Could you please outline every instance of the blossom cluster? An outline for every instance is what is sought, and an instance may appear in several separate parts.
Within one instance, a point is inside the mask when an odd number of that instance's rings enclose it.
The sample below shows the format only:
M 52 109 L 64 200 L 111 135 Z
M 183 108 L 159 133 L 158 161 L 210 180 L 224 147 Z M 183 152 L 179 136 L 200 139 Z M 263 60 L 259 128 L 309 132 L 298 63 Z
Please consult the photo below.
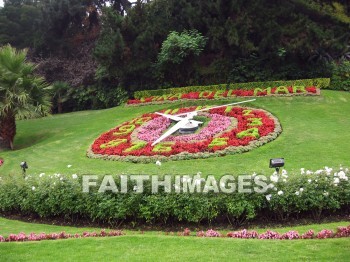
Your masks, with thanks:
M 189 100 L 210 99 L 208 100 L 239 97 L 267 96 L 305 95 L 315 95 L 319 93 L 319 89 L 314 86 L 302 87 L 290 86 L 288 87 L 282 86 L 280 87 L 267 88 L 265 89 L 258 88 L 247 90 L 244 89 L 226 90 L 204 91 L 200 92 L 195 92 L 172 94 L 168 95 L 145 97 L 146 98 L 128 100 L 127 104 L 130 105 L 149 104 L 169 102 L 180 100 Z
M 114 230 L 107 232 L 105 231 L 107 230 L 102 229 L 99 233 L 93 232 L 84 232 L 80 234 L 79 233 L 73 234 L 68 234 L 64 232 L 58 233 L 48 233 L 50 234 L 42 233 L 37 234 L 35 233 L 31 233 L 28 235 L 22 232 L 18 234 L 11 234 L 6 238 L 0 235 L 0 242 L 18 242 L 31 241 L 52 240 L 62 239 L 75 238 L 100 237 L 106 237 L 121 236 L 126 234 L 123 231 L 119 230 Z
M 207 126 L 201 129 L 199 133 L 195 134 L 190 134 L 178 136 L 172 135 L 162 141 L 177 141 L 188 142 L 196 140 L 204 140 L 214 136 L 219 133 L 227 129 L 231 124 L 230 117 L 225 116 L 217 114 L 208 114 L 207 116 L 211 119 Z M 160 137 L 163 132 L 168 128 L 171 122 L 168 118 L 159 117 L 152 120 L 145 125 L 140 128 L 138 134 L 138 139 L 149 142 L 153 142 Z
M 2 166 L 4 162 L 4 160 L 2 159 L 0 159 L 0 166 Z
M 295 189 L 294 195 L 298 197 L 302 197 L 306 192 L 304 192 L 312 188 L 317 189 L 318 185 L 322 183 L 324 185 L 322 189 L 322 195 L 326 198 L 330 196 L 330 192 L 329 192 L 332 188 L 337 187 L 343 182 L 348 182 L 349 180 L 348 173 L 349 175 L 349 169 L 341 166 L 338 171 L 334 171 L 333 168 L 326 166 L 322 169 L 319 169 L 315 171 L 307 170 L 306 171 L 304 167 L 300 169 L 301 178 L 305 180 L 306 184 Z M 269 185 L 272 190 L 269 194 L 265 195 L 266 200 L 270 202 L 274 198 L 282 197 L 285 192 L 279 188 L 282 187 L 288 182 L 288 175 L 287 171 L 283 169 L 281 174 L 274 172 L 270 177 L 271 184 Z
M 193 134 L 173 135 L 161 142 L 152 146 L 152 144 L 166 129 L 170 124 L 170 120 L 156 114 L 145 114 L 140 117 L 124 123 L 103 134 L 93 142 L 87 153 L 88 157 L 137 162 L 139 157 L 142 161 L 146 158 L 153 159 L 163 157 L 175 160 L 182 159 L 177 156 L 187 155 L 185 159 L 192 158 L 201 158 L 202 153 L 207 153 L 210 155 L 217 152 L 222 155 L 248 151 L 254 148 L 262 145 L 276 138 L 282 130 L 278 120 L 268 112 L 264 110 L 245 107 L 227 107 L 209 109 L 205 116 L 211 119 L 207 125 L 200 129 L 197 133 Z M 181 114 L 196 111 L 198 107 L 178 108 L 174 114 Z M 161 158 L 163 161 L 168 159 Z
M 309 230 L 303 234 L 299 234 L 298 231 L 292 230 L 282 234 L 274 231 L 268 230 L 266 232 L 259 234 L 255 231 L 249 231 L 245 229 L 240 231 L 227 232 L 226 236 L 230 238 L 255 239 L 277 239 L 282 240 L 305 239 L 320 239 L 333 238 L 350 237 L 350 225 L 346 227 L 338 227 L 335 233 L 331 230 L 325 229 L 316 234 L 313 230 Z

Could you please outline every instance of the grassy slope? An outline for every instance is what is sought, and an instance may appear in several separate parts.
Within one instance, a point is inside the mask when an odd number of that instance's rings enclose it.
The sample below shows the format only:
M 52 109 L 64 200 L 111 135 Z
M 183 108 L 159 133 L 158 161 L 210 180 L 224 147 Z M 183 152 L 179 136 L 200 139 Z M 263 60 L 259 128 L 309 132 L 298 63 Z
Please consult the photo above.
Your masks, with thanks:
M 283 134 L 276 140 L 262 147 L 241 155 L 233 155 L 224 157 L 208 159 L 166 162 L 159 168 L 154 164 L 137 164 L 89 159 L 85 155 L 86 149 L 100 134 L 121 123 L 136 117 L 143 113 L 154 111 L 165 108 L 175 108 L 183 104 L 159 105 L 136 107 L 120 107 L 98 111 L 87 111 L 53 116 L 46 118 L 22 121 L 18 121 L 18 134 L 15 141 L 16 151 L 0 152 L 0 156 L 5 159 L 5 165 L 0 168 L 0 175 L 20 172 L 19 163 L 24 160 L 28 162 L 29 166 L 28 173 L 52 172 L 71 173 L 90 173 L 101 174 L 110 173 L 157 174 L 161 173 L 180 174 L 193 174 L 201 170 L 204 174 L 221 175 L 227 173 L 237 174 L 255 172 L 271 173 L 268 167 L 269 159 L 275 157 L 284 157 L 286 162 L 286 169 L 290 171 L 297 170 L 302 167 L 316 169 L 326 165 L 336 167 L 341 164 L 349 166 L 350 131 L 350 92 L 322 91 L 322 97 L 266 98 L 260 98 L 249 105 L 268 110 L 279 118 L 283 128 Z M 211 100 L 206 104 L 220 103 Z M 68 164 L 72 165 L 71 169 L 66 168 Z
M 126 231 L 127 235 L 122 237 L 106 238 L 75 239 L 37 242 L 15 243 L 0 243 L 0 256 L 3 261 L 29 261 L 33 260 L 40 261 L 48 260 L 89 261 L 95 260 L 102 261 L 120 260 L 141 261 L 175 261 L 186 260 L 202 261 L 203 259 L 213 261 L 245 261 L 256 259 L 274 261 L 297 260 L 305 259 L 310 260 L 347 261 L 350 254 L 350 238 L 342 239 L 314 240 L 282 241 L 260 240 L 213 239 L 188 237 L 177 237 L 161 235 L 156 232 L 146 232 L 143 236 L 135 231 Z M 0 234 L 6 235 L 22 231 L 26 233 L 35 232 L 59 232 L 64 230 L 69 233 L 75 233 L 95 230 L 91 228 L 64 227 L 27 223 L 0 218 Z M 334 230 L 338 225 L 346 226 L 350 222 L 338 222 L 329 224 L 301 226 L 292 229 L 302 232 L 311 229 L 318 231 L 325 228 Z M 277 231 L 286 232 L 292 228 L 284 228 Z M 259 229 L 260 232 L 265 230 Z

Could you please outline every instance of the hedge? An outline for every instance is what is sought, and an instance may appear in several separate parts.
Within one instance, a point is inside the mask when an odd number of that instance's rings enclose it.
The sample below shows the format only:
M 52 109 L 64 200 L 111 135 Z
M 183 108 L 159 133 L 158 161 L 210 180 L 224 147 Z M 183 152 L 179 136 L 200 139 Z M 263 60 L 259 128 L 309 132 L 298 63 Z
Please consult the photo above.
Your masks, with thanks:
M 160 192 L 152 195 L 150 188 L 150 183 L 145 182 L 145 189 L 143 193 L 135 192 L 135 184 L 129 184 L 129 189 L 127 193 L 97 192 L 103 177 L 98 177 L 97 188 L 93 187 L 89 193 L 84 193 L 82 189 L 82 176 L 64 176 L 59 174 L 51 175 L 27 176 L 27 180 L 17 177 L 11 177 L 0 180 L 0 212 L 7 213 L 20 213 L 24 216 L 29 215 L 37 215 L 46 219 L 54 217 L 59 217 L 72 220 L 83 219 L 90 221 L 107 223 L 113 226 L 126 222 L 148 224 L 160 223 L 165 224 L 181 222 L 188 223 L 213 222 L 217 221 L 240 225 L 245 221 L 264 217 L 272 221 L 279 221 L 293 216 L 298 218 L 311 217 L 318 219 L 322 217 L 325 212 L 342 211 L 344 215 L 349 214 L 350 196 L 349 170 L 336 172 L 325 168 L 314 173 L 287 175 L 273 175 L 267 183 L 272 183 L 267 192 L 263 193 L 254 192 L 250 193 L 198 193 L 170 193 Z M 115 179 L 118 187 L 119 180 Z
M 248 90 L 256 88 L 263 88 L 281 86 L 293 86 L 297 85 L 310 86 L 315 86 L 322 89 L 330 87 L 330 78 L 316 78 L 314 79 L 288 80 L 274 81 L 257 82 L 241 83 L 221 84 L 205 86 L 192 86 L 173 88 L 153 90 L 149 90 L 137 91 L 134 94 L 135 99 L 141 99 L 142 97 L 159 96 L 167 94 L 187 93 L 191 92 L 204 91 L 215 91 L 220 90 L 239 89 Z

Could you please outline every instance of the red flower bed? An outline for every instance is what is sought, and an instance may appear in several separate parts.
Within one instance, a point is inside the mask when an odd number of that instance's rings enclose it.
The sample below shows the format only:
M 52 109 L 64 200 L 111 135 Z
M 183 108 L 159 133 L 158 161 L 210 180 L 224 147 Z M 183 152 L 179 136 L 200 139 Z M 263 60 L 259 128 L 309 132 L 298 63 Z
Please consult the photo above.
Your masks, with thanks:
M 130 105 L 146 104 L 155 103 L 163 103 L 167 101 L 169 102 L 179 100 L 183 100 L 214 99 L 218 99 L 238 97 L 266 96 L 306 95 L 315 95 L 319 94 L 319 89 L 314 86 L 305 87 L 301 86 L 290 86 L 288 87 L 282 86 L 278 87 L 268 88 L 265 89 L 261 88 L 257 88 L 249 90 L 239 89 L 222 91 L 224 90 L 195 92 L 174 94 L 158 96 L 154 96 L 138 99 L 128 100 L 127 104 Z
M 231 106 L 219 108 L 209 109 L 207 117 L 221 116 L 225 116 L 222 125 L 224 125 L 223 129 L 218 128 L 218 124 L 212 125 L 209 123 L 207 127 L 203 127 L 199 134 L 194 135 L 183 135 L 183 139 L 179 139 L 178 135 L 169 136 L 166 140 L 159 143 L 154 146 L 151 145 L 154 138 L 150 139 L 146 139 L 147 133 L 137 134 L 144 131 L 156 118 L 163 117 L 156 114 L 150 113 L 145 114 L 140 117 L 124 123 L 103 134 L 93 142 L 88 152 L 88 157 L 119 160 L 136 161 L 138 157 L 143 156 L 142 161 L 145 161 L 145 157 L 149 159 L 156 158 L 160 156 L 170 158 L 174 160 L 192 158 L 188 156 L 196 158 L 207 157 L 202 154 L 212 154 L 216 153 L 225 154 L 247 151 L 275 139 L 281 130 L 278 120 L 265 110 Z M 197 110 L 197 106 L 172 110 L 171 114 L 178 114 Z M 167 122 L 163 125 L 158 125 L 166 131 L 167 126 Z M 190 137 L 197 138 L 205 138 L 200 140 L 191 140 Z M 219 130 L 220 132 L 216 134 L 210 133 L 214 130 Z

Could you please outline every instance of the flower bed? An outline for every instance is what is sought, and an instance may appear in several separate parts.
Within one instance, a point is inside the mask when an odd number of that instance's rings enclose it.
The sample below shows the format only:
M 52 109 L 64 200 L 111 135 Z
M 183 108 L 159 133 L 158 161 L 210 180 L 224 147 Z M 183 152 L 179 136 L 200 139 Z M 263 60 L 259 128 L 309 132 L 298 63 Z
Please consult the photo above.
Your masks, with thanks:
M 224 237 L 238 239 L 254 239 L 267 240 L 271 239 L 276 240 L 286 240 L 309 239 L 318 239 L 337 238 L 350 237 L 350 225 L 346 227 L 338 227 L 336 232 L 326 229 L 322 230 L 316 234 L 313 230 L 309 230 L 303 234 L 301 234 L 297 231 L 291 230 L 283 234 L 268 230 L 265 232 L 260 234 L 256 231 L 249 231 L 245 229 L 238 231 L 229 232 L 225 235 L 215 230 L 210 229 L 205 232 L 199 230 L 196 234 L 197 237 Z M 32 241 L 53 240 L 75 238 L 102 237 L 112 237 L 126 235 L 120 230 L 114 230 L 107 232 L 102 229 L 100 233 L 92 232 L 85 232 L 81 234 L 68 234 L 64 232 L 58 233 L 52 233 L 48 234 L 44 233 L 37 234 L 31 233 L 28 235 L 22 232 L 18 234 L 11 234 L 6 238 L 0 235 L 0 242 L 23 242 Z M 183 232 L 178 232 L 176 236 L 192 236 L 191 231 L 186 227 Z M 172 232 L 170 234 L 167 232 L 164 234 L 174 236 L 176 235 Z M 144 234 L 142 230 L 140 234 Z
M 144 114 L 140 117 L 124 123 L 103 134 L 93 142 L 87 153 L 87 157 L 137 162 L 148 162 L 156 160 L 180 160 L 194 158 L 206 158 L 210 156 L 218 156 L 248 151 L 275 139 L 282 131 L 278 120 L 266 110 L 242 107 L 227 106 L 208 110 L 208 113 L 200 113 L 204 116 L 210 119 L 208 125 L 202 128 L 196 134 L 179 135 L 173 134 L 154 146 L 151 145 L 171 124 L 170 120 L 166 118 L 153 113 Z M 203 107 L 190 107 L 164 111 L 162 113 L 175 114 L 179 114 L 189 112 L 199 109 Z
M 75 233 L 77 234 L 68 234 L 64 232 L 56 233 L 50 233 L 48 234 L 44 233 L 34 234 L 36 233 L 31 233 L 28 235 L 22 232 L 18 234 L 11 234 L 6 238 L 0 235 L 0 242 L 19 242 L 32 241 L 53 240 L 63 239 L 76 238 L 101 237 L 105 237 L 120 236 L 125 235 L 122 231 L 118 230 L 114 230 L 107 232 L 103 229 L 98 233 L 94 232 L 84 232 L 81 234 Z
M 158 96 L 143 97 L 140 99 L 128 100 L 127 105 L 140 105 L 151 104 L 166 103 L 181 100 L 188 100 L 225 99 L 230 99 L 236 97 L 249 97 L 272 96 L 284 96 L 307 95 L 320 95 L 320 90 L 314 86 L 288 86 L 290 87 L 282 86 L 271 88 L 257 88 L 249 90 L 240 89 L 224 90 L 199 91 L 186 93 L 167 94 Z

